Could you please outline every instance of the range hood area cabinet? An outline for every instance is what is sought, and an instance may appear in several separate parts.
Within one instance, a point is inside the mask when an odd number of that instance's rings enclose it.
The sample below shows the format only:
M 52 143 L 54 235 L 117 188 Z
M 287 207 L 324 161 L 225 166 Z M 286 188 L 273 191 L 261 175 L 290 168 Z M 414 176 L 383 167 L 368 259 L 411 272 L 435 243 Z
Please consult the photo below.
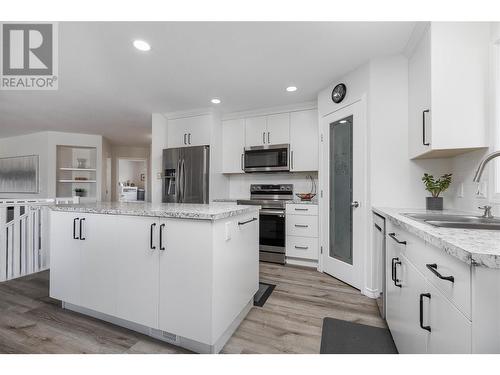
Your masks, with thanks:
M 280 113 L 264 116 L 254 117 L 245 119 L 245 133 L 246 145 L 247 147 L 283 144 L 289 143 L 290 133 L 290 113 Z
M 488 146 L 486 133 L 487 127 L 488 73 L 489 63 L 490 23 L 458 22 L 431 22 L 409 57 L 409 108 L 409 155 L 411 159 L 420 158 L 449 157 Z
M 244 173 L 244 151 L 245 147 L 279 144 L 290 144 L 290 172 L 318 171 L 318 165 L 318 141 L 318 116 L 317 109 L 304 110 L 261 116 L 226 120 L 222 122 L 223 140 L 223 173 L 230 174 Z

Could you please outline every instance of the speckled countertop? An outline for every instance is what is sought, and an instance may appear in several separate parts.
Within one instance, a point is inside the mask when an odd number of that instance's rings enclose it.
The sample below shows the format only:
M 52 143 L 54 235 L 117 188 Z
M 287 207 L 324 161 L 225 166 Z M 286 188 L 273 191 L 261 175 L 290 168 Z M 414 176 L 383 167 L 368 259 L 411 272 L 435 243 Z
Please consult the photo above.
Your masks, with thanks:
M 144 203 L 104 202 L 70 205 L 53 205 L 49 207 L 55 211 L 120 215 L 157 217 L 208 220 L 217 220 L 248 213 L 258 211 L 259 206 L 233 205 L 225 203 L 195 204 L 165 203 L 158 204 Z
M 436 227 L 423 222 L 414 220 L 401 214 L 406 213 L 421 213 L 430 212 L 435 213 L 435 211 L 431 211 L 412 209 L 400 209 L 372 207 L 373 211 L 383 216 L 391 222 L 401 227 L 411 233 L 421 238 L 426 242 L 467 263 L 490 268 L 495 268 L 500 269 L 500 231 L 492 230 L 462 229 Z M 472 214 L 470 213 L 452 210 L 444 210 L 439 212 L 445 214 Z

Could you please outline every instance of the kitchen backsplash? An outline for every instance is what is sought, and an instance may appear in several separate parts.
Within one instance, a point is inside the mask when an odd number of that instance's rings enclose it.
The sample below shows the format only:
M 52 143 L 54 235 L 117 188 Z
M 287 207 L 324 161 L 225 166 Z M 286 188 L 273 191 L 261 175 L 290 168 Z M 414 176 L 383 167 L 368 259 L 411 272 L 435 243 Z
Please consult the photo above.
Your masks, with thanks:
M 294 193 L 303 192 L 311 192 L 311 180 L 306 177 L 310 174 L 314 179 L 317 186 L 318 184 L 318 172 L 304 172 L 302 173 L 252 173 L 233 175 L 230 176 L 230 198 L 235 199 L 248 199 L 250 195 L 250 184 L 294 184 Z

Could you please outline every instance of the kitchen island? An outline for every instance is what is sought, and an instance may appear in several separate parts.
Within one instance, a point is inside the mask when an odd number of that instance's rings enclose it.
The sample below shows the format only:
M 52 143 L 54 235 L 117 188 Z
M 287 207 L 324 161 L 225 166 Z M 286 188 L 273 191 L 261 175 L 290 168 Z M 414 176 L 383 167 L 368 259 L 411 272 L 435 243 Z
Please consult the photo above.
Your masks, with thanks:
M 259 268 L 258 263 L 258 231 L 259 225 L 258 206 L 249 206 L 221 204 L 164 204 L 99 202 L 91 204 L 51 206 L 50 219 L 50 296 L 62 301 L 63 307 L 125 327 L 200 353 L 218 353 L 252 307 L 254 295 L 258 289 Z

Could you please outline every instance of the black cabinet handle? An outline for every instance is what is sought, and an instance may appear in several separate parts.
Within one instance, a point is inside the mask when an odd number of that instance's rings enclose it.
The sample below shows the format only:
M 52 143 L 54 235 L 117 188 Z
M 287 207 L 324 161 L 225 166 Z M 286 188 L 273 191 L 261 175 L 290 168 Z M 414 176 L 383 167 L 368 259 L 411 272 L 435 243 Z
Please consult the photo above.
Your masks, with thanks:
M 186 145 L 187 144 L 186 139 L 187 134 L 185 132 L 184 137 L 184 144 Z
M 83 221 L 85 221 L 85 218 L 81 218 L 83 219 L 80 219 L 79 226 L 79 238 L 80 240 L 84 240 L 87 238 L 83 237 L 82 238 L 82 233 L 83 233 L 82 229 L 83 225 Z
M 251 219 L 250 219 L 246 221 L 242 222 L 238 222 L 238 225 L 241 226 L 257 220 L 257 218 L 253 218 Z
M 394 233 L 389 233 L 388 235 L 399 244 L 403 244 L 405 245 L 408 243 L 405 241 L 401 241 L 398 239 L 397 238 L 395 233 L 393 232 Z
M 73 239 L 79 239 L 76 235 L 76 221 L 80 219 L 78 218 L 74 218 L 73 223 Z
M 427 142 L 426 141 L 426 127 L 425 114 L 431 112 L 427 109 L 422 112 L 422 137 L 423 135 L 422 141 L 424 146 L 428 146 L 431 144 Z
M 240 161 L 241 165 L 241 169 L 243 172 L 244 168 L 244 154 L 241 154 L 241 163 Z
M 452 276 L 444 276 L 440 274 L 437 270 L 437 264 L 433 263 L 435 264 L 426 264 L 426 267 L 435 275 L 440 279 L 449 281 L 453 283 L 454 283 L 454 277 Z
M 402 284 L 400 284 L 401 280 L 397 278 L 397 265 L 401 265 L 402 264 L 398 257 L 392 259 L 392 279 L 394 283 L 395 286 L 402 288 Z
M 152 249 L 152 250 L 156 249 L 156 246 L 153 245 L 153 234 L 154 228 L 156 225 L 156 223 L 152 223 L 150 227 L 150 249 Z
M 431 332 L 431 327 L 429 326 L 424 326 L 423 323 L 423 298 L 425 297 L 429 298 L 430 301 L 431 297 L 431 294 L 429 293 L 424 293 L 420 294 L 419 304 L 420 308 L 420 315 L 419 313 L 420 319 L 420 326 L 421 328 L 430 332 Z
M 375 228 L 379 231 L 382 232 L 382 229 L 381 228 L 378 224 L 374 223 Z
M 159 238 L 159 242 L 160 250 L 165 250 L 165 247 L 163 245 L 163 229 L 165 226 L 164 222 L 163 224 L 160 225 Z

